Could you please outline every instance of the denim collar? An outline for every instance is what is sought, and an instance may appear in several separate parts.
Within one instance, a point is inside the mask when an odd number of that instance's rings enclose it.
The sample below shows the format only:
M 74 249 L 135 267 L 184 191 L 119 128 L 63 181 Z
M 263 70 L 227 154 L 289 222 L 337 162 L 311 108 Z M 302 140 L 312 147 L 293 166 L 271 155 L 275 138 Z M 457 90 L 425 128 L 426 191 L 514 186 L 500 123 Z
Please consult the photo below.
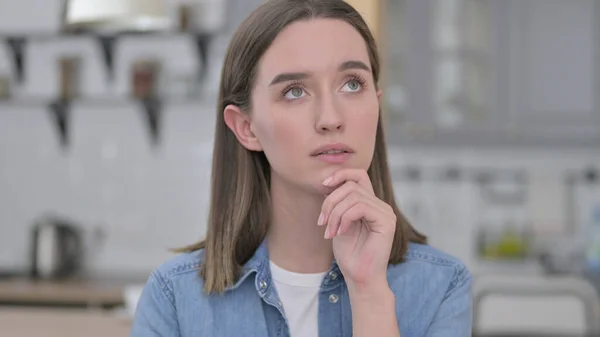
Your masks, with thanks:
M 235 290 L 253 274 L 255 274 L 254 284 L 256 289 L 259 293 L 262 296 L 270 292 L 272 287 L 273 288 L 270 267 L 270 263 L 268 248 L 267 239 L 265 237 L 251 258 L 243 265 L 241 274 L 237 282 L 232 286 L 227 288 L 226 291 Z M 328 289 L 338 286 L 340 281 L 343 280 L 343 276 L 334 258 L 321 287 L 321 288 Z

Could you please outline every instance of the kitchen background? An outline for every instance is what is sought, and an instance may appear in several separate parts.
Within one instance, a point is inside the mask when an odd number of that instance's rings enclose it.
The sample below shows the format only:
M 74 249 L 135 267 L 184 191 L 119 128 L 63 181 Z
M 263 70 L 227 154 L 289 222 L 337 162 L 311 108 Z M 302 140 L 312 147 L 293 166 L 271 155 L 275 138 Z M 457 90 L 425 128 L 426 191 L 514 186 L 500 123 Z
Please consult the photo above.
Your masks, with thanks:
M 234 29 L 261 0 L 170 0 L 166 1 L 72 0 L 66 8 L 62 0 L 0 0 L 0 125 L 0 331 L 3 336 L 34 334 L 32 320 L 61 336 L 79 335 L 63 326 L 89 328 L 92 323 L 102 325 L 99 335 L 125 336 L 139 286 L 151 270 L 173 255 L 167 250 L 201 239 L 205 230 L 217 84 L 225 48 Z M 475 329 L 477 334 L 497 332 L 579 334 L 599 331 L 600 303 L 595 288 L 600 289 L 600 105 L 600 2 L 591 0 L 353 0 L 377 34 L 383 52 L 385 111 L 391 165 L 400 206 L 415 226 L 430 236 L 431 244 L 464 260 L 475 276 Z M 88 22 L 106 12 L 128 9 L 136 10 L 168 20 L 121 20 L 108 25 Z M 49 258 L 53 235 L 65 240 L 54 258 Z

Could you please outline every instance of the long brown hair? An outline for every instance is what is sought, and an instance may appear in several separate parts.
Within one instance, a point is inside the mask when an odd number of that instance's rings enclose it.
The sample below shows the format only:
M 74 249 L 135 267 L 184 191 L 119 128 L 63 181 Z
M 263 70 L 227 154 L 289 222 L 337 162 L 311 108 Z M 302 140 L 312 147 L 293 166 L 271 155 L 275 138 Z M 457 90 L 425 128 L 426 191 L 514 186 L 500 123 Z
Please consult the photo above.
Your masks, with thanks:
M 211 199 L 207 237 L 202 241 L 177 251 L 205 250 L 205 257 L 200 273 L 204 280 L 204 290 L 208 293 L 213 292 L 220 293 L 237 281 L 242 265 L 250 259 L 265 237 L 270 220 L 270 166 L 263 152 L 252 152 L 243 147 L 224 121 L 224 108 L 232 103 L 247 113 L 251 110 L 251 93 L 260 59 L 277 35 L 287 26 L 296 21 L 317 18 L 328 18 L 342 20 L 353 26 L 362 36 L 367 46 L 375 84 L 379 81 L 380 63 L 376 43 L 366 23 L 357 11 L 343 0 L 270 0 L 261 5 L 242 23 L 234 34 L 227 50 L 222 71 L 218 101 L 212 169 Z M 397 228 L 389 261 L 394 264 L 402 262 L 409 242 L 426 243 L 426 237 L 415 230 L 400 212 L 395 202 L 387 159 L 385 140 L 380 111 L 373 159 L 368 171 L 376 196 L 393 207 L 397 217 Z

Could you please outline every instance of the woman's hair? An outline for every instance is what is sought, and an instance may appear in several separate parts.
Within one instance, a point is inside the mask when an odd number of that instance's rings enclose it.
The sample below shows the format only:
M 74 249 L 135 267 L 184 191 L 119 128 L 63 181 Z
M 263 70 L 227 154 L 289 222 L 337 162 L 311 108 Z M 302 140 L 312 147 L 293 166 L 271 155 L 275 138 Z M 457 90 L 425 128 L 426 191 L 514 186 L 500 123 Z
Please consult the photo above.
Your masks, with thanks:
M 204 291 L 220 293 L 237 281 L 242 267 L 253 255 L 266 236 L 270 220 L 270 166 L 263 152 L 250 151 L 242 146 L 224 121 L 224 108 L 229 105 L 236 105 L 246 113 L 250 113 L 252 105 L 251 94 L 258 70 L 259 60 L 280 32 L 293 22 L 318 18 L 327 18 L 341 20 L 353 26 L 364 39 L 368 50 L 374 82 L 378 83 L 380 72 L 380 63 L 376 43 L 367 25 L 358 12 L 343 0 L 270 0 L 258 7 L 238 28 L 229 44 L 223 65 L 218 99 L 212 170 L 211 201 L 206 239 L 177 251 L 186 252 L 204 249 L 205 255 L 200 274 L 204 280 Z M 415 230 L 399 211 L 394 197 L 389 169 L 380 110 L 377 128 L 374 154 L 368 171 L 376 196 L 393 207 L 398 221 L 389 263 L 401 263 L 410 242 L 426 243 L 426 237 Z

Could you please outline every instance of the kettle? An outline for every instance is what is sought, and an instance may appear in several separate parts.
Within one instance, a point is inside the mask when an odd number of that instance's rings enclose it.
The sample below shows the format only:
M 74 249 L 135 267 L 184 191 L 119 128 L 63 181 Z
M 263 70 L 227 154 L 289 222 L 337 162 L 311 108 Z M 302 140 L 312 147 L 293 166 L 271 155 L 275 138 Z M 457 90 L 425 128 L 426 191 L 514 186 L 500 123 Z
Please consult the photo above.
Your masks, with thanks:
M 31 236 L 31 277 L 35 279 L 62 279 L 74 276 L 81 266 L 82 256 L 82 236 L 78 226 L 68 220 L 57 217 L 46 217 L 33 224 Z

